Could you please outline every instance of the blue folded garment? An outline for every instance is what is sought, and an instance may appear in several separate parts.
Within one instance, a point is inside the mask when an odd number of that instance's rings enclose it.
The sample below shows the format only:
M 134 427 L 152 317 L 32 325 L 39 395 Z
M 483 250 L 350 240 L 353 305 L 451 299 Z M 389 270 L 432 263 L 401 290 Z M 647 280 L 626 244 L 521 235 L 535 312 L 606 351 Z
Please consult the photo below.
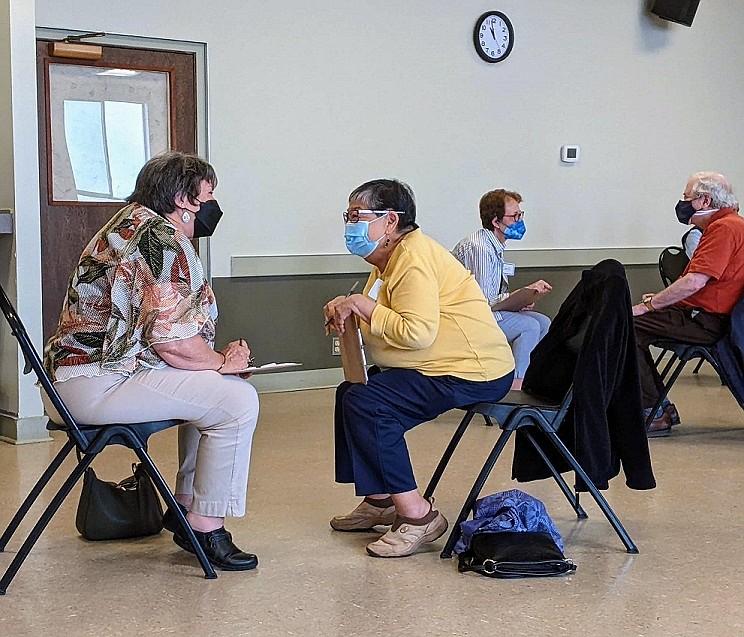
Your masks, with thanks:
M 543 503 L 534 497 L 519 490 L 515 489 L 490 495 L 476 501 L 473 512 L 473 519 L 461 523 L 461 536 L 454 549 L 457 554 L 464 552 L 469 548 L 473 537 L 476 533 L 511 532 L 524 532 L 533 531 L 549 533 L 561 551 L 563 551 L 563 543 L 560 534 L 549 516 Z

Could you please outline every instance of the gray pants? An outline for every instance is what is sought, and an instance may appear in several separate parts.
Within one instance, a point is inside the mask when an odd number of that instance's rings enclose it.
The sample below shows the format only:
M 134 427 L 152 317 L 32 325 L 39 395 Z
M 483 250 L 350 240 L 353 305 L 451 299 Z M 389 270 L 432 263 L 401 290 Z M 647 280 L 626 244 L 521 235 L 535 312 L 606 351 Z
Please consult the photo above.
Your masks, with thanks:
M 168 367 L 160 369 L 141 370 L 128 377 L 121 374 L 108 374 L 91 378 L 79 377 L 55 383 L 55 387 L 72 414 L 80 423 L 93 425 L 175 419 L 188 421 L 178 431 L 179 468 L 176 484 L 176 493 L 194 496 L 190 511 L 199 515 L 215 517 L 239 517 L 245 514 L 246 494 L 252 439 L 258 416 L 258 399 L 256 391 L 250 383 L 236 376 L 221 375 L 213 371 L 188 371 Z M 43 394 L 48 413 L 57 421 L 56 412 Z
M 501 311 L 502 320 L 497 323 L 504 333 L 511 347 L 515 361 L 515 378 L 523 378 L 530 361 L 530 353 L 547 332 L 551 322 L 548 317 L 533 311 L 507 312 Z

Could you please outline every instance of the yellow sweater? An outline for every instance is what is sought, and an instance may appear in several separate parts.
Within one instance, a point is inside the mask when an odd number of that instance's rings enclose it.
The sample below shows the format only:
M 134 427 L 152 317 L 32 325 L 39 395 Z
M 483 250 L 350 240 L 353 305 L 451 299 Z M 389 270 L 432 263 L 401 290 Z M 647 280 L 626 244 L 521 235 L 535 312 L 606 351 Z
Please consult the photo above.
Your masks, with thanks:
M 471 381 L 490 381 L 507 375 L 515 366 L 511 350 L 503 333 L 497 324 L 480 288 L 472 275 L 444 248 L 418 229 L 404 237 L 393 253 L 383 273 L 374 267 L 363 291 L 366 295 L 378 279 L 382 280 L 370 324 L 362 323 L 361 328 L 367 354 L 378 366 L 415 369 L 428 376 L 451 375 Z

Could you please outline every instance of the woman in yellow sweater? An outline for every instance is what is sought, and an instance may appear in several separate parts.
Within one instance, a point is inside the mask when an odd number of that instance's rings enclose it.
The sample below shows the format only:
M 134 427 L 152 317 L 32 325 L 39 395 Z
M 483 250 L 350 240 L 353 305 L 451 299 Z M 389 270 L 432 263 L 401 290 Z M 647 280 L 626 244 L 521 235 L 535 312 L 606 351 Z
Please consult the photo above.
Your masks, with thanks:
M 444 248 L 422 233 L 415 221 L 416 208 L 412 190 L 400 181 L 380 179 L 368 182 L 352 191 L 344 217 L 346 246 L 351 251 L 374 266 L 362 294 L 334 298 L 324 308 L 329 330 L 343 331 L 343 321 L 352 313 L 359 317 L 366 353 L 382 371 L 370 377 L 367 384 L 342 383 L 336 392 L 335 443 L 336 482 L 355 484 L 357 494 L 365 499 L 348 515 L 333 517 L 330 526 L 339 531 L 357 531 L 381 525 L 393 525 L 381 538 L 367 546 L 368 554 L 379 557 L 402 557 L 414 553 L 422 544 L 436 540 L 447 530 L 447 520 L 418 491 L 404 437 L 406 431 L 453 408 L 486 400 L 499 401 L 511 387 L 514 365 L 511 350 L 473 276 Z

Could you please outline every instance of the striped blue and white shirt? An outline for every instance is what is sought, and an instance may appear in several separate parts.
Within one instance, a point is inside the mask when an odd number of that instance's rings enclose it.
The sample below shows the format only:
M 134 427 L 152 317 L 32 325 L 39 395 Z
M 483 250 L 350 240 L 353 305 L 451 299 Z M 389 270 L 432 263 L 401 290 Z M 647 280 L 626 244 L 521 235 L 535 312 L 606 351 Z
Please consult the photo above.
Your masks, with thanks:
M 491 307 L 508 296 L 509 291 L 507 278 L 504 274 L 504 259 L 503 254 L 505 247 L 498 239 L 492 231 L 481 228 L 458 243 L 451 253 L 472 273 L 483 292 L 486 299 Z M 493 311 L 496 321 L 502 320 L 501 312 Z

